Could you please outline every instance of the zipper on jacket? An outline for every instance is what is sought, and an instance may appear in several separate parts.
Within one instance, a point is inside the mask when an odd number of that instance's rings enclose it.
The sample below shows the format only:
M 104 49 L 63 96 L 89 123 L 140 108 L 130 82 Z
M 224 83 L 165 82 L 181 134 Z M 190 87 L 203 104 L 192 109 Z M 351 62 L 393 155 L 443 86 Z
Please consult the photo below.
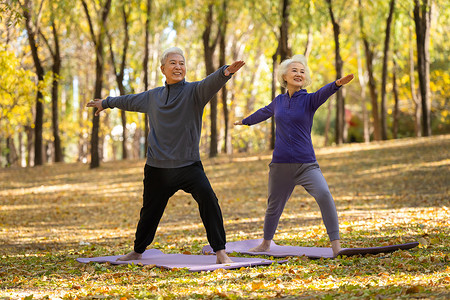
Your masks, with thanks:
M 167 85 L 167 96 L 165 104 L 166 106 L 168 103 L 170 92 L 170 85 Z

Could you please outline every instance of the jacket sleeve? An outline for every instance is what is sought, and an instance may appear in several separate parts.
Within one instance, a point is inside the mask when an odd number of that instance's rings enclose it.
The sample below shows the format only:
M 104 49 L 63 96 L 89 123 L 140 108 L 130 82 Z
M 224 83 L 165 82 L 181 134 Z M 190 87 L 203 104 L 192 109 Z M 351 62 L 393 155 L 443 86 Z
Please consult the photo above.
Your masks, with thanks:
M 327 84 L 315 92 L 311 94 L 311 104 L 313 111 L 316 111 L 321 105 L 327 101 L 329 97 L 330 97 L 341 88 L 337 86 L 336 87 L 335 81 L 332 82 Z
M 198 82 L 198 83 L 195 89 L 195 97 L 199 104 L 203 107 L 208 103 L 211 99 L 227 82 L 233 75 L 225 76 L 224 72 L 228 65 L 224 65 L 216 71 L 212 73 L 202 80 Z
M 246 118 L 242 120 L 243 125 L 248 125 L 250 126 L 261 122 L 266 120 L 274 115 L 274 110 L 276 98 L 267 106 L 261 108 Z
M 140 112 L 145 113 L 148 111 L 149 91 L 146 91 L 141 93 L 136 94 L 132 94 L 115 97 L 107 97 L 102 103 L 103 108 L 118 108 L 127 111 Z

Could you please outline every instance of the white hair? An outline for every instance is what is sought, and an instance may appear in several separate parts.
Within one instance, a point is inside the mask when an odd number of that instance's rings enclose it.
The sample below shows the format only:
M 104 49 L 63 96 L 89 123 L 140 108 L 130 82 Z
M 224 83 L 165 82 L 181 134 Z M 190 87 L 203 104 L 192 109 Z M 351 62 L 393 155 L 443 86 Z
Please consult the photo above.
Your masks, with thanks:
M 294 55 L 293 57 L 285 60 L 280 64 L 278 72 L 278 80 L 281 86 L 285 88 L 286 88 L 287 84 L 283 76 L 287 74 L 288 68 L 291 63 L 300 63 L 304 66 L 305 70 L 305 82 L 302 88 L 304 88 L 309 85 L 310 85 L 312 81 L 311 80 L 310 73 L 309 69 L 307 65 L 307 60 L 305 56 L 301 55 Z
M 180 48 L 176 47 L 172 47 L 167 49 L 163 52 L 163 53 L 160 60 L 162 66 L 163 65 L 164 65 L 166 61 L 169 54 L 178 54 L 180 55 L 185 59 L 183 52 Z

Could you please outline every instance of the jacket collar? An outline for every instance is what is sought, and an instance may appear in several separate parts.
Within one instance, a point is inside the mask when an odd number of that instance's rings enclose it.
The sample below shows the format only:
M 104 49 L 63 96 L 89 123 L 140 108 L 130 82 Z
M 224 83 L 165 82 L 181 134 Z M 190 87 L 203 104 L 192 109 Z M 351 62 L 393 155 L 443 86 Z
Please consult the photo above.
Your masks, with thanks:
M 176 87 L 174 88 L 184 85 L 185 81 L 185 79 L 182 80 L 176 83 L 172 84 L 167 84 L 167 82 L 165 82 L 165 87 L 171 87 L 169 88 Z
M 307 90 L 305 89 L 300 89 L 300 90 L 295 92 L 292 96 L 291 98 L 298 97 L 298 96 L 303 94 L 307 94 Z M 289 99 L 289 92 L 286 92 L 285 94 Z

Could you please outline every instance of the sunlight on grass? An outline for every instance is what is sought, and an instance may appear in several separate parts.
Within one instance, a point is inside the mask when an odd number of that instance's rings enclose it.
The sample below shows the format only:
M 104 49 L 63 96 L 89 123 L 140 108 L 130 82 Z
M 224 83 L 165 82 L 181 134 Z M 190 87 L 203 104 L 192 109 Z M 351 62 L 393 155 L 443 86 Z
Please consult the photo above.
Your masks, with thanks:
M 409 251 L 399 251 L 386 254 L 311 260 L 301 257 L 290 258 L 287 263 L 270 266 L 196 273 L 190 273 L 185 270 L 169 270 L 146 266 L 114 266 L 106 264 L 79 264 L 74 259 L 84 257 L 124 254 L 132 249 L 135 230 L 141 204 L 144 160 L 109 162 L 94 171 L 82 164 L 59 164 L 27 169 L 0 169 L 0 214 L 0 299 L 48 298 L 77 299 L 162 299 L 197 298 L 238 299 L 242 298 L 263 299 L 278 297 L 294 298 L 355 299 L 448 298 L 450 286 L 450 198 L 448 184 L 450 177 L 450 135 L 427 138 L 398 140 L 367 144 L 355 144 L 317 149 L 317 158 L 337 205 L 343 247 L 366 247 L 419 241 L 420 246 Z M 232 157 L 223 156 L 204 160 L 205 170 L 221 204 L 228 241 L 261 238 L 267 201 L 267 180 L 270 151 L 258 155 L 237 154 Z M 161 221 L 152 247 L 167 253 L 186 253 L 199 254 L 207 241 L 204 227 L 199 216 L 197 202 L 189 195 L 180 191 L 171 198 Z M 304 246 L 329 247 L 329 241 L 316 202 L 302 187 L 297 187 L 287 204 L 274 239 L 277 244 Z
M 357 173 L 362 175 L 364 174 L 368 174 L 381 173 L 380 176 L 387 176 L 385 175 L 395 176 L 400 174 L 406 170 L 419 170 L 422 168 L 427 168 L 446 167 L 450 168 L 450 159 L 443 159 L 445 160 L 429 162 L 423 162 L 412 165 L 407 163 L 399 164 L 392 164 L 388 166 L 385 166 L 367 170 Z

